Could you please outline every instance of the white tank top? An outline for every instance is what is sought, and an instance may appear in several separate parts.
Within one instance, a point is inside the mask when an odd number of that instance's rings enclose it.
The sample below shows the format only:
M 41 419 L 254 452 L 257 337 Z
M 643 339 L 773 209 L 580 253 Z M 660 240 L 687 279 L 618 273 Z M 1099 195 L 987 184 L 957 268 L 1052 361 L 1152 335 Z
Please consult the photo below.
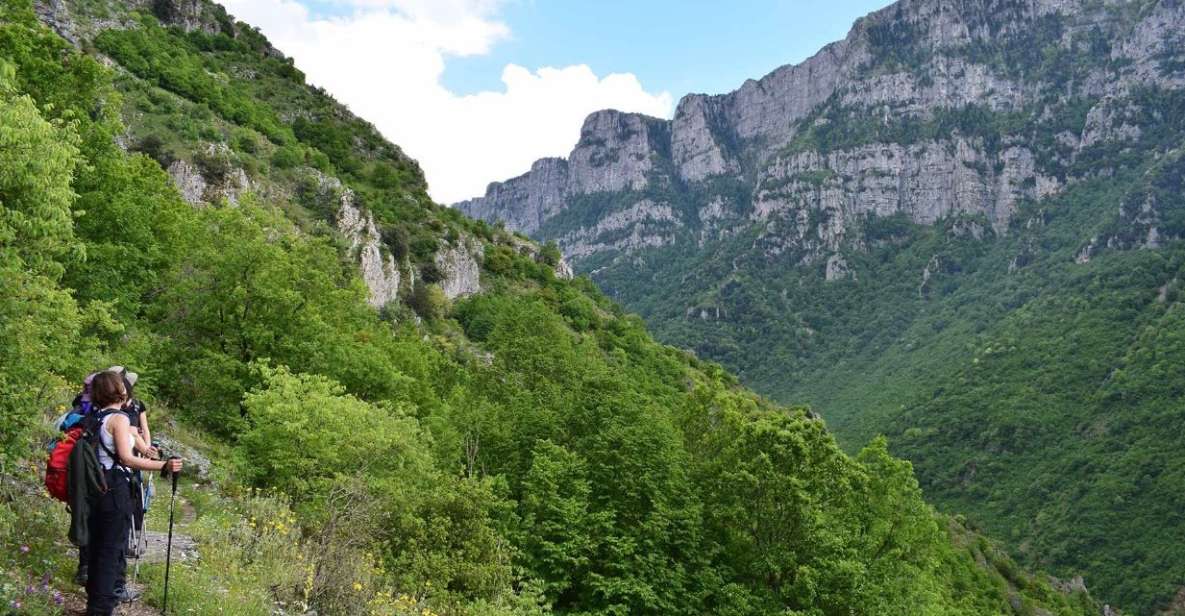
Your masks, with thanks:
M 111 418 L 120 411 L 116 410 L 105 417 L 102 422 L 100 432 L 100 440 L 102 444 L 97 453 L 97 456 L 100 464 L 106 471 L 115 466 L 115 461 L 108 451 L 118 454 L 113 435 L 109 427 L 108 423 Z M 129 431 L 128 440 L 129 446 L 134 449 L 134 438 Z M 127 466 L 119 465 L 122 470 L 129 470 Z

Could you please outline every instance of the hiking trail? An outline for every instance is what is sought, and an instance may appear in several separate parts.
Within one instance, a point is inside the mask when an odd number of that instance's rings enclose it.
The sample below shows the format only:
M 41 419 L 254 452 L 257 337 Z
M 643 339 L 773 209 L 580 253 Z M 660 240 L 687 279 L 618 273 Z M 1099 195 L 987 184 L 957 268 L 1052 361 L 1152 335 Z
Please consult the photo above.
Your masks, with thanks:
M 198 558 L 198 547 L 196 541 L 182 530 L 196 519 L 196 512 L 190 502 L 179 495 L 177 499 L 176 521 L 174 526 L 172 556 L 174 566 L 194 560 Z M 146 549 L 140 560 L 140 567 L 164 563 L 166 559 L 168 538 L 168 530 L 166 525 L 163 529 L 146 529 L 144 533 L 146 540 Z M 86 596 L 85 589 L 75 587 L 63 592 L 65 613 L 70 616 L 86 616 Z M 115 611 L 115 616 L 161 616 L 159 608 L 145 602 L 146 597 L 142 595 L 140 599 L 130 603 L 121 604 Z M 143 583 L 130 584 L 132 571 L 137 561 L 129 559 L 129 569 L 128 574 L 129 584 L 137 591 L 147 594 L 148 590 Z

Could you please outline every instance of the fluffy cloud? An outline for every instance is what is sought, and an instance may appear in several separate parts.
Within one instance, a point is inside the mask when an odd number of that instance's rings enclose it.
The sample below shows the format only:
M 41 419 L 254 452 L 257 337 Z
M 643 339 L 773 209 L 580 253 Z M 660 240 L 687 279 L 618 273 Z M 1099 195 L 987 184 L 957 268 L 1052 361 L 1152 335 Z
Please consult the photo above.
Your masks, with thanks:
M 356 113 L 374 123 L 388 137 L 421 163 L 434 198 L 445 204 L 482 194 L 487 183 L 525 172 L 537 157 L 566 155 L 576 141 L 583 118 L 596 109 L 613 108 L 664 117 L 670 115 L 673 101 L 669 93 L 650 94 L 633 74 L 611 74 L 599 78 L 587 65 L 532 69 L 508 64 L 502 71 L 503 90 L 460 96 L 444 87 L 440 81 L 448 58 L 488 53 L 492 46 L 511 35 L 508 27 L 497 19 L 499 0 L 337 0 L 346 10 L 347 16 L 318 17 L 296 0 L 223 0 L 226 7 L 238 18 L 258 26 L 279 49 L 292 56 L 311 82 L 325 88 Z

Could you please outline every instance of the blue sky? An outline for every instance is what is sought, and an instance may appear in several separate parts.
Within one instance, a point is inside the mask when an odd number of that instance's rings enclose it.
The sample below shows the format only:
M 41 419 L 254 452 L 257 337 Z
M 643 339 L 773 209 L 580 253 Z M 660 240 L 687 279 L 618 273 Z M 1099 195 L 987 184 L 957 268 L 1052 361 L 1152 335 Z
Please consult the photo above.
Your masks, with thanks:
M 737 88 L 746 78 L 757 78 L 782 65 L 800 62 L 828 43 L 843 38 L 856 18 L 890 4 L 885 0 L 750 0 L 732 3 L 706 0 L 597 1 L 522 0 L 508 5 L 501 16 L 512 30 L 512 38 L 495 46 L 489 55 L 449 60 L 443 81 L 460 92 L 467 93 L 498 87 L 501 67 L 510 62 L 529 67 L 587 64 L 597 73 L 634 73 L 649 90 L 668 91 L 677 98 L 688 93 L 723 93 Z
M 785 64 L 800 62 L 828 43 L 843 38 L 856 18 L 887 5 L 887 0 L 749 0 L 734 2 L 653 0 L 221 0 L 235 16 L 257 26 L 308 75 L 309 81 L 325 88 L 420 162 L 434 198 L 446 204 L 483 193 L 487 183 L 523 173 L 537 157 L 566 155 L 577 140 L 583 117 L 599 108 L 613 108 L 670 118 L 678 99 L 688 93 L 724 93 Z

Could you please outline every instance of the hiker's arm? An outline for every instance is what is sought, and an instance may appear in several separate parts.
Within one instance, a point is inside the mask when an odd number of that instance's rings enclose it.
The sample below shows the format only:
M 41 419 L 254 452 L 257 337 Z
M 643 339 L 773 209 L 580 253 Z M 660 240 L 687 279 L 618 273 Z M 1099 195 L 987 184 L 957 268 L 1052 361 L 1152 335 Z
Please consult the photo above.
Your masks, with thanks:
M 133 431 L 136 440 L 135 449 L 145 456 L 154 459 L 158 457 L 158 452 L 156 448 L 152 446 L 151 437 L 147 422 L 147 412 L 139 412 L 139 430 Z
M 131 444 L 128 437 L 133 435 L 128 418 L 124 415 L 118 414 L 111 417 L 108 421 L 115 443 L 120 464 L 136 469 L 150 471 L 162 471 L 166 466 L 170 467 L 170 472 L 179 472 L 182 466 L 180 458 L 167 461 L 160 461 L 134 457 Z
M 147 417 L 148 415 L 146 407 L 140 406 L 144 410 L 139 413 L 139 419 L 140 431 L 144 442 L 151 448 L 152 440 Z M 144 451 L 143 453 L 147 454 L 150 452 Z
M 157 452 L 143 436 L 137 431 L 133 430 L 132 433 L 135 440 L 135 450 L 139 452 L 146 457 L 154 459 L 157 457 Z

